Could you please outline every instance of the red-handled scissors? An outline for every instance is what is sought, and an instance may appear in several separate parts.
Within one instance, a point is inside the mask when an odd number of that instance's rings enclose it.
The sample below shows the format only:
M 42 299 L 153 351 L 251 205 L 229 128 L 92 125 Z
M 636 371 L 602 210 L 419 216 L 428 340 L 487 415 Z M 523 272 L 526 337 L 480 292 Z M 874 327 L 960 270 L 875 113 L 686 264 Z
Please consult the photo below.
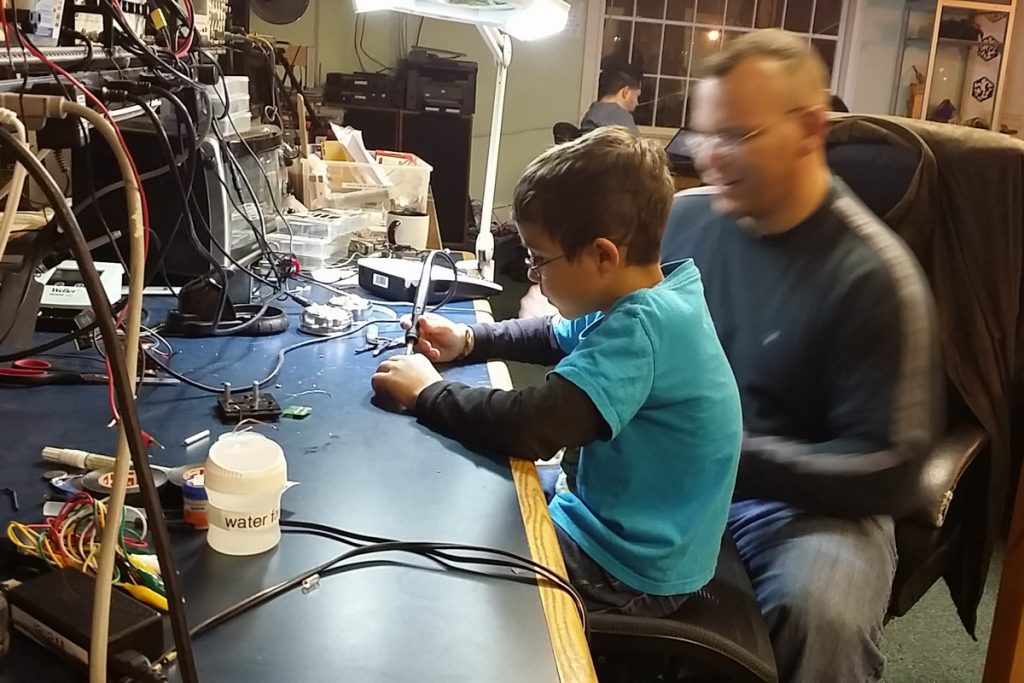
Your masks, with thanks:
M 15 385 L 48 385 L 61 384 L 65 385 L 78 384 L 101 384 L 106 383 L 106 375 L 57 369 L 49 362 L 41 359 L 29 358 L 11 362 L 11 367 L 0 367 L 0 384 Z

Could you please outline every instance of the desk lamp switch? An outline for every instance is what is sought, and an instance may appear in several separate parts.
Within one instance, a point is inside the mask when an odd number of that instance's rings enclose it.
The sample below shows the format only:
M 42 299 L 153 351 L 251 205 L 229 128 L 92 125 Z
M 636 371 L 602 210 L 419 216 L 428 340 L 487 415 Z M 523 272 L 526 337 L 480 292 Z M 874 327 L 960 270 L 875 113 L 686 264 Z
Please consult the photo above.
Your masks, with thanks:
M 242 391 L 232 391 L 229 385 L 225 385 L 224 391 L 217 402 L 218 413 L 223 423 L 237 423 L 246 419 L 253 419 L 265 421 L 277 421 L 281 415 L 282 408 L 275 398 L 269 393 L 260 390 L 258 383 L 254 382 L 251 390 Z

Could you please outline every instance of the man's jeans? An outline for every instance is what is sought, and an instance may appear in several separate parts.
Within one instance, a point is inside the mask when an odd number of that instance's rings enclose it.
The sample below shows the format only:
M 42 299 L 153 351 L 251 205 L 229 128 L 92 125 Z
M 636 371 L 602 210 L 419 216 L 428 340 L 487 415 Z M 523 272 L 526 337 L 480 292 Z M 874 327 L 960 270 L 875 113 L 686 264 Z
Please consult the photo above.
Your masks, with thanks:
M 891 517 L 835 518 L 811 514 L 776 501 L 750 500 L 733 503 L 728 524 L 746 566 L 770 633 L 781 683 L 869 683 L 881 680 L 885 662 L 880 647 L 882 629 L 896 567 L 894 523 Z

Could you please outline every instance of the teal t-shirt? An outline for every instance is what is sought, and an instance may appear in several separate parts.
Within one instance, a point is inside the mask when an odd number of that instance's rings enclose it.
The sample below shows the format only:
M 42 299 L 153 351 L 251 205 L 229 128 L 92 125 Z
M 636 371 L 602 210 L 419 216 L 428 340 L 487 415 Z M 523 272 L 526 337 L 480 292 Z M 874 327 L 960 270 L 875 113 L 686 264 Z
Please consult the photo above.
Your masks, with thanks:
M 552 322 L 557 340 L 568 355 L 552 370 L 585 391 L 611 428 L 611 440 L 591 442 L 581 449 L 574 493 L 560 492 L 549 505 L 552 518 L 601 567 L 633 589 L 658 596 L 695 592 L 712 579 L 734 487 L 742 432 L 741 409 L 737 385 L 714 328 L 696 266 L 687 259 L 656 287 L 636 291 L 620 299 L 606 314 L 596 313 L 571 321 L 557 318 Z

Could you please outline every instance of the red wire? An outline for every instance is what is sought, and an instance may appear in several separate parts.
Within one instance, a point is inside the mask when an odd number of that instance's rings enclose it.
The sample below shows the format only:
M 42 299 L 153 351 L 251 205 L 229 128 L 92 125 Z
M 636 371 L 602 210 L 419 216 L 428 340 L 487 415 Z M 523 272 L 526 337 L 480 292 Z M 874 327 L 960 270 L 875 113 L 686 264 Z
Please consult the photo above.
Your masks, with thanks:
M 184 0 L 184 4 L 190 20 L 190 31 L 184 47 L 180 47 L 175 53 L 175 56 L 180 58 L 188 52 L 192 46 L 195 33 L 195 16 L 192 4 L 190 0 Z
M 22 45 L 22 49 L 27 49 L 35 56 L 54 71 L 61 74 L 89 100 L 95 107 L 101 111 L 113 127 L 119 143 L 129 161 L 134 178 L 139 191 L 144 231 L 144 253 L 148 258 L 149 236 L 150 228 L 147 199 L 137 167 L 128 147 L 111 113 L 93 93 L 69 73 L 44 55 L 37 49 L 26 41 Z M 111 412 L 114 419 L 119 421 L 119 416 L 116 406 L 113 378 L 113 373 L 107 360 L 108 382 L 108 394 Z M 10 33 L 5 12 L 0 11 L 0 20 L 4 28 L 5 42 L 9 47 Z M 117 319 L 118 326 L 122 323 L 127 311 L 125 308 Z

